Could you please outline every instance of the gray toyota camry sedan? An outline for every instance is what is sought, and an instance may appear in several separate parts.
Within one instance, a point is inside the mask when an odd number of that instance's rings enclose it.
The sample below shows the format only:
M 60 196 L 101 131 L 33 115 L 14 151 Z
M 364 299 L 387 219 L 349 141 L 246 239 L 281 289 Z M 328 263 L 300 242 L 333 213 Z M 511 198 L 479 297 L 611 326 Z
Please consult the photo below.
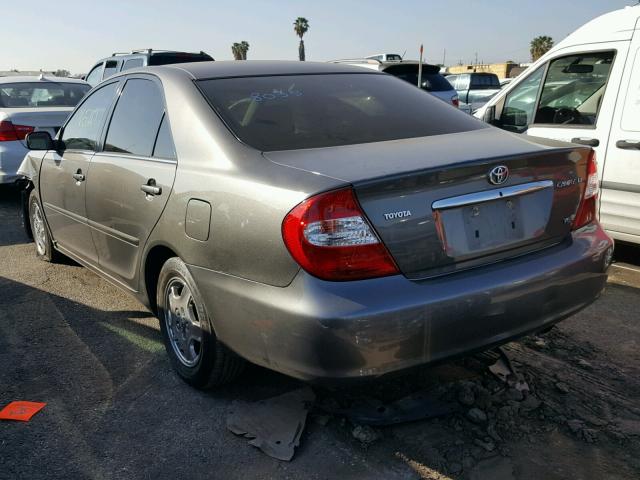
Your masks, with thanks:
M 546 328 L 592 303 L 604 288 L 613 245 L 597 221 L 598 176 L 595 158 L 590 148 L 511 134 L 476 120 L 400 79 L 381 73 L 338 64 L 246 61 L 184 64 L 126 71 L 97 85 L 76 108 L 54 140 L 45 131 L 29 134 L 31 152 L 22 167 L 31 177 L 28 212 L 38 257 L 50 261 L 63 253 L 137 297 L 158 316 L 167 352 L 178 374 L 195 387 L 211 387 L 229 381 L 239 373 L 245 360 L 301 379 L 312 380 L 376 376 L 488 348 Z

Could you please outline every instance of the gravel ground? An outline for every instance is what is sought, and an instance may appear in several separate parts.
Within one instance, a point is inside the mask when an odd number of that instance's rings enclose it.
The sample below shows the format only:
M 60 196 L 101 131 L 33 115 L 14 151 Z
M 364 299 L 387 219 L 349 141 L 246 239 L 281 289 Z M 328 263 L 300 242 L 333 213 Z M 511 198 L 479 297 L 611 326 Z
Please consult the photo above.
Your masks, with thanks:
M 378 428 L 356 425 L 341 417 L 316 410 L 311 416 L 293 462 L 273 460 L 226 430 L 225 420 L 234 399 L 252 401 L 277 395 L 300 386 L 295 380 L 253 366 L 235 384 L 215 392 L 196 392 L 176 378 L 166 360 L 156 319 L 127 295 L 71 261 L 53 266 L 37 260 L 21 228 L 15 190 L 5 187 L 0 190 L 0 407 L 14 400 L 46 401 L 48 405 L 28 423 L 0 422 L 0 479 L 77 478 L 81 479 L 294 478 L 565 479 L 640 479 L 640 249 L 620 246 L 607 291 L 595 304 L 545 334 L 509 344 L 505 349 L 530 388 L 525 394 L 498 381 L 486 370 L 496 355 L 480 355 L 361 387 L 336 390 L 316 389 L 320 404 L 339 405 L 365 394 L 386 401 L 429 387 L 436 397 L 455 407 L 455 411 L 437 418 Z

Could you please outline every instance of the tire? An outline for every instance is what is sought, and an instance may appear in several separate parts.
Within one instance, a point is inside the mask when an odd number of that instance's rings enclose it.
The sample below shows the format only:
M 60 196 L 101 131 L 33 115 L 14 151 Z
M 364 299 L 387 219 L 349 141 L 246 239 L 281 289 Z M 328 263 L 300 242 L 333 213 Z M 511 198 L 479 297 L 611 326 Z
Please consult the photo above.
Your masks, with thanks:
M 54 249 L 51 238 L 39 200 L 36 195 L 33 189 L 29 195 L 28 206 L 30 227 L 33 234 L 37 258 L 47 262 L 57 263 L 60 259 L 62 255 Z
M 179 376 L 189 384 L 198 389 L 209 389 L 229 383 L 240 375 L 246 362 L 218 341 L 214 332 L 211 321 L 206 311 L 202 297 L 191 275 L 183 261 L 175 256 L 166 261 L 161 270 L 158 281 L 156 295 L 160 325 L 166 350 L 173 367 Z

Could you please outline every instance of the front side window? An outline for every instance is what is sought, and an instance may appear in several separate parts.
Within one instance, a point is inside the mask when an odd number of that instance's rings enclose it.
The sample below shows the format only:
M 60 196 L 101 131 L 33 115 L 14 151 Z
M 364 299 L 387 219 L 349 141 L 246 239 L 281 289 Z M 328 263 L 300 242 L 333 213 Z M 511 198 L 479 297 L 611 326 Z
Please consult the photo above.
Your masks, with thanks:
M 74 149 L 95 151 L 105 119 L 113 101 L 118 83 L 114 82 L 100 88 L 90 95 L 82 105 L 80 105 L 71 118 L 65 126 L 61 139 L 66 149 Z
M 390 75 L 365 73 L 359 74 L 307 75 L 292 75 L 203 80 L 197 82 L 208 101 L 240 140 L 262 151 L 302 149 L 375 142 L 462 132 L 485 128 L 485 124 L 449 106 L 426 92 Z
M 138 155 L 147 157 L 151 156 L 156 137 L 164 111 L 164 102 L 159 86 L 154 82 L 150 80 L 134 78 L 127 81 L 115 107 L 109 126 L 105 142 L 104 150 L 106 151 Z
M 87 84 L 79 83 L 48 82 L 41 81 L 37 82 L 24 82 L 18 83 L 0 84 L 0 108 L 35 108 L 58 107 L 75 107 L 90 88 Z
M 614 58 L 614 50 L 605 52 L 593 52 L 571 55 L 555 59 L 550 62 L 542 89 L 534 120 L 535 124 L 574 125 L 595 125 L 597 116 L 605 90 Z
M 91 86 L 95 86 L 96 85 L 100 82 L 101 78 L 103 63 L 98 64 L 100 65 L 95 66 L 87 76 L 86 75 L 85 81 L 91 85 Z
M 500 121 L 501 126 L 507 130 L 521 133 L 526 130 L 529 124 L 532 123 L 537 98 L 545 69 L 545 65 L 541 66 L 511 90 L 505 100 Z

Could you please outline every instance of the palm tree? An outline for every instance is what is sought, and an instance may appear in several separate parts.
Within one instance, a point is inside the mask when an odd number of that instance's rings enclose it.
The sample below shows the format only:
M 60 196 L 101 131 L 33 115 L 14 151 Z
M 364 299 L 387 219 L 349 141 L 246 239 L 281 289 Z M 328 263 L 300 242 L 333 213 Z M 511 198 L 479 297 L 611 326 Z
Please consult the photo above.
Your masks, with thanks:
M 530 46 L 530 50 L 532 61 L 536 61 L 553 47 L 554 43 L 553 39 L 548 36 L 538 36 L 531 41 Z
M 249 42 L 243 41 L 239 43 L 233 43 L 231 49 L 235 60 L 247 60 L 247 53 L 249 49 Z
M 307 19 L 303 17 L 299 17 L 295 20 L 294 24 L 294 30 L 296 34 L 300 38 L 299 51 L 299 61 L 305 61 L 305 49 L 303 39 L 304 34 L 308 31 L 310 27 Z

